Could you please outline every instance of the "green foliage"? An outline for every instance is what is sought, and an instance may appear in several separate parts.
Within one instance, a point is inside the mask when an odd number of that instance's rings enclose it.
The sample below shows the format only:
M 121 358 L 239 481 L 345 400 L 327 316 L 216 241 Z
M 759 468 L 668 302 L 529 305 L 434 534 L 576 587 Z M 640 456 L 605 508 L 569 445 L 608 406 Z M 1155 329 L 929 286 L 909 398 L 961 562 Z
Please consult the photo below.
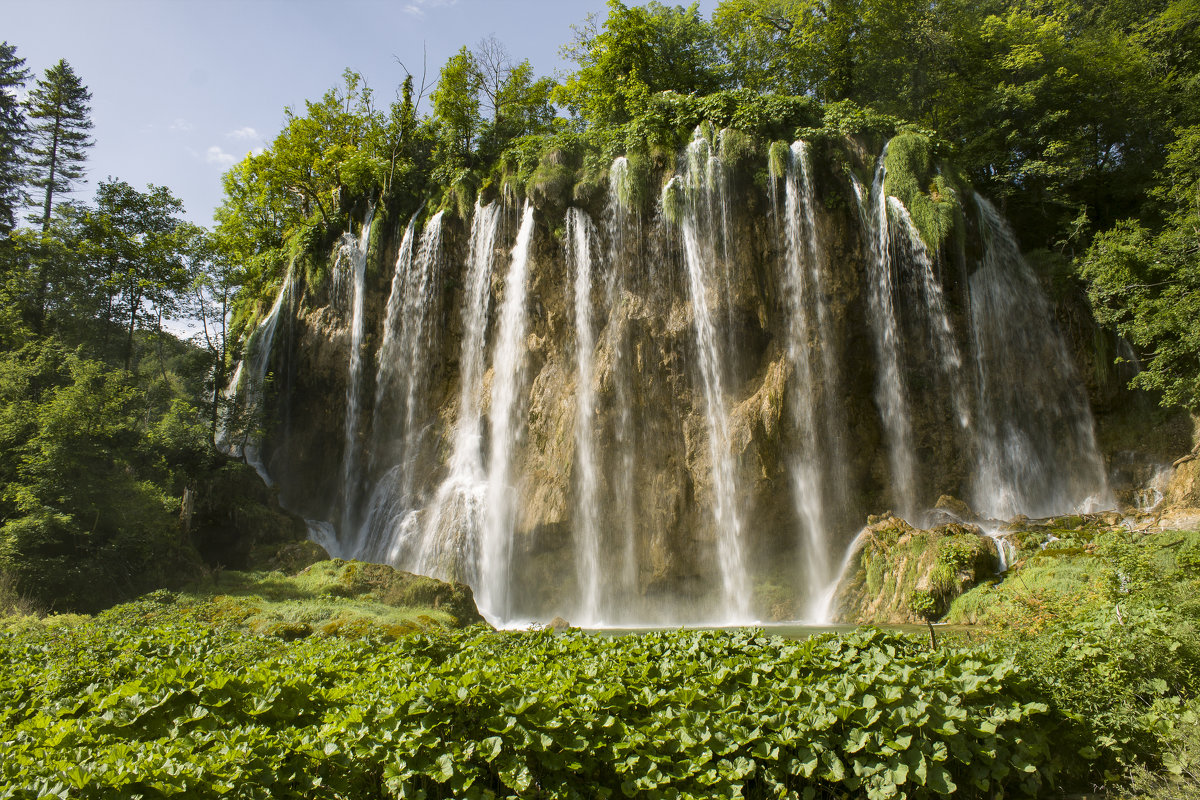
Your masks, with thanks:
M 956 600 L 947 619 L 954 621 L 974 620 L 989 627 L 989 647 L 1014 658 L 1024 673 L 1045 688 L 1046 702 L 1080 724 L 1061 739 L 1064 749 L 1086 751 L 1093 761 L 1094 780 L 1115 783 L 1132 773 L 1138 786 L 1161 785 L 1166 793 L 1187 789 L 1173 778 L 1194 762 L 1195 700 L 1200 683 L 1200 636 L 1195 626 L 1200 572 L 1196 568 L 1200 532 L 1164 531 L 1141 535 L 1076 516 L 1009 534 L 1017 549 L 1014 567 L 993 585 L 977 587 Z
M 955 229 L 962 214 L 958 193 L 935 165 L 936 149 L 934 141 L 925 135 L 914 133 L 902 133 L 889 140 L 886 161 L 885 193 L 901 200 L 927 247 L 935 253 Z
M 1046 686 L 1054 706 L 1082 724 L 1069 746 L 1080 748 L 1094 748 L 1111 781 L 1137 762 L 1162 767 L 1163 745 L 1171 740 L 1174 727 L 1181 723 L 1186 698 L 1193 697 L 1200 684 L 1200 648 L 1191 622 L 1167 610 L 1133 606 L 1120 614 L 1114 609 L 1090 609 L 1073 619 L 1057 620 L 1033 637 L 1014 632 L 994 645 L 1013 654 L 1027 674 Z
M 574 59 L 580 67 L 553 92 L 555 101 L 567 107 L 573 115 L 592 124 L 606 125 L 623 123 L 645 114 L 647 97 L 665 91 L 705 95 L 722 86 L 712 29 L 700 16 L 696 3 L 686 8 L 666 6 L 655 0 L 641 6 L 628 6 L 618 0 L 609 0 L 607 16 L 600 31 L 590 20 L 587 26 L 575 29 L 576 40 L 564 50 L 564 55 Z
M 876 631 L 790 643 L 754 632 L 660 633 L 614 639 L 569 633 L 415 635 L 391 641 L 317 637 L 260 639 L 191 622 L 165 597 L 125 607 L 96 621 L 54 631 L 1 634 L 0 715 L 0 784 L 14 797 L 34 796 L 59 784 L 81 798 L 145 792 L 242 797 L 489 797 L 512 794 L 558 797 L 646 793 L 650 796 L 896 797 L 1035 795 L 1047 788 L 1068 756 L 1051 747 L 1055 730 L 1069 722 L 1049 712 L 1010 661 L 989 659 L 977 651 L 944 648 L 932 654 L 916 640 Z
M 16 224 L 16 210 L 21 204 L 21 187 L 24 181 L 22 152 L 26 141 L 26 123 L 18 95 L 22 91 L 28 76 L 28 70 L 24 68 L 25 61 L 16 55 L 16 48 L 7 42 L 0 42 L 0 235 L 8 235 Z
M 30 128 L 27 165 L 30 170 L 29 184 L 43 193 L 39 203 L 41 213 L 35 217 L 46 231 L 50 225 L 54 195 L 69 192 L 82 175 L 86 152 L 93 144 L 88 134 L 93 125 L 90 118 L 90 93 L 79 77 L 65 60 L 60 60 L 46 70 L 44 77 L 36 81 L 26 103 Z
M 125 374 L 48 346 L 8 356 L 5 361 L 5 379 L 0 388 L 3 423 L 0 433 L 7 456 L 2 471 L 4 522 L 0 529 L 0 568 L 16 580 L 17 590 L 49 608 L 92 609 L 176 579 L 191 568 L 191 557 L 177 536 L 170 497 L 163 491 L 175 474 L 199 468 L 208 456 L 204 427 L 197 424 L 195 410 L 175 402 L 154 424 L 150 436 L 143 435 L 144 393 L 129 385 Z
M 939 601 L 932 591 L 916 589 L 910 592 L 907 599 L 909 608 L 919 617 L 925 619 L 935 619 L 940 616 L 940 608 Z
M 1200 334 L 1192 322 L 1200 312 L 1200 250 L 1195 233 L 1200 217 L 1200 125 L 1179 130 L 1168 152 L 1167 165 L 1155 196 L 1169 212 L 1165 224 L 1156 230 L 1136 220 L 1125 220 L 1097 236 L 1080 264 L 1098 320 L 1111 326 L 1146 355 L 1144 369 L 1132 379 L 1135 386 L 1160 392 L 1165 405 L 1177 405 L 1193 411 L 1200 410 Z

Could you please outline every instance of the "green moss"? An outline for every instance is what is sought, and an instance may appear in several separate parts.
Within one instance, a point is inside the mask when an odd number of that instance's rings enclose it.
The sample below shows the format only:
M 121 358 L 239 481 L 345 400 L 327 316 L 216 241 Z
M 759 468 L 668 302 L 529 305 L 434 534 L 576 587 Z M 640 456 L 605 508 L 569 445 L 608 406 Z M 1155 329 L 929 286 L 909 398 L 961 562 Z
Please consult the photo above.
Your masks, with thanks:
M 768 149 L 768 170 L 770 179 L 779 179 L 786 176 L 790 159 L 791 147 L 789 143 L 781 140 L 772 141 Z
M 754 137 L 744 132 L 731 128 L 724 128 L 718 135 L 718 151 L 721 159 L 728 167 L 735 168 L 741 166 L 755 158 L 758 154 L 758 148 Z
M 554 149 L 547 152 L 542 158 L 537 168 L 529 178 L 528 189 L 536 204 L 540 207 L 564 208 L 572 198 L 576 175 L 576 169 L 569 154 L 564 149 Z
M 656 199 L 652 186 L 654 170 L 653 158 L 643 145 L 630 150 L 627 154 L 627 170 L 626 177 L 618 191 L 618 200 L 623 207 L 633 210 L 647 211 Z
M 661 209 L 663 219 L 669 223 L 675 225 L 679 224 L 682 220 L 686 204 L 685 189 L 682 178 L 675 176 L 663 188 L 661 198 Z
M 386 565 L 336 559 L 321 561 L 290 577 L 281 572 L 220 572 L 211 583 L 197 587 L 181 597 L 189 604 L 206 606 L 205 619 L 241 626 L 266 635 L 283 636 L 281 624 L 307 625 L 315 632 L 329 633 L 331 624 L 346 636 L 351 629 L 361 636 L 368 626 L 380 633 L 388 626 L 455 627 L 482 622 L 468 587 L 398 571 Z M 422 616 L 433 622 L 420 622 Z
M 917 133 L 902 133 L 892 138 L 888 146 L 885 164 L 886 170 L 885 191 L 888 195 L 897 197 L 904 205 L 927 248 L 935 254 L 960 225 L 962 210 L 960 192 L 953 181 L 935 167 L 935 144 L 929 136 Z
M 880 556 L 874 556 L 866 559 L 866 585 L 868 593 L 873 596 L 878 596 L 882 590 L 887 573 L 887 559 Z

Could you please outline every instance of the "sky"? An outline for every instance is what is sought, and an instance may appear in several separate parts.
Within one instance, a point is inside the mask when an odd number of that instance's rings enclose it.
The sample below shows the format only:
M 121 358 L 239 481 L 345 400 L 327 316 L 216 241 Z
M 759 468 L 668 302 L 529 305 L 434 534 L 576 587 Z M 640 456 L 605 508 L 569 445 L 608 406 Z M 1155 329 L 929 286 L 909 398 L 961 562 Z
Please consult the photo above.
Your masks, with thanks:
M 283 126 L 285 107 L 303 109 L 304 100 L 318 100 L 349 68 L 363 75 L 381 106 L 391 102 L 406 73 L 397 59 L 420 81 L 424 63 L 431 83 L 446 59 L 461 47 L 494 35 L 517 61 L 528 58 L 539 76 L 569 69 L 558 49 L 572 39 L 571 25 L 583 23 L 591 12 L 604 19 L 605 0 L 161 0 L 0 0 L 1 38 L 14 45 L 34 78 L 60 59 L 66 59 L 91 91 L 94 146 L 89 153 L 87 182 L 74 195 L 89 200 L 98 182 L 112 176 L 143 190 L 149 184 L 168 186 L 184 203 L 189 220 L 211 225 L 213 210 L 221 203 L 221 174 L 247 153 L 268 144 Z M 717 2 L 699 3 L 706 17 Z

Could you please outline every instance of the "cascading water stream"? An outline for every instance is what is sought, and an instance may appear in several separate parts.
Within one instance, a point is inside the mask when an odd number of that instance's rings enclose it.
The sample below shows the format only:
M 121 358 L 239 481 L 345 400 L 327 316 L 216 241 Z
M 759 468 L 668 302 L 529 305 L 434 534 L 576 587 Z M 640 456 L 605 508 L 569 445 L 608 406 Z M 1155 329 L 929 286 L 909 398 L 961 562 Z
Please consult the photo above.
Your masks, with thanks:
M 887 146 L 879 157 L 869 197 L 865 197 L 863 187 L 853 175 L 852 180 L 862 216 L 871 244 L 868 266 L 868 299 L 877 367 L 875 398 L 881 413 L 888 453 L 894 501 L 901 516 L 912 519 L 917 511 L 916 488 L 917 474 L 907 387 L 901 366 L 901 338 L 896 309 L 892 268 L 890 228 L 887 201 L 884 188 Z
M 619 469 L 612 482 L 614 502 L 620 510 L 621 544 L 621 567 L 615 593 L 622 600 L 612 605 L 628 609 L 628 600 L 636 594 L 638 572 L 636 514 L 637 503 L 634 481 L 637 452 L 632 416 L 632 382 L 636 374 L 628 346 L 628 321 L 624 312 L 626 288 L 625 274 L 634 266 L 626 263 L 626 232 L 632 229 L 635 235 L 639 232 L 637 215 L 631 212 L 633 192 L 628 160 L 622 156 L 614 160 L 609 175 L 609 195 L 606 220 L 610 268 L 606 291 L 609 320 L 607 331 L 607 346 L 612 355 L 612 371 L 616 384 L 614 417 L 616 446 L 618 450 Z
M 484 390 L 486 333 L 495 242 L 499 227 L 500 207 L 497 202 L 482 206 L 477 202 L 473 211 L 461 315 L 463 332 L 460 353 L 458 412 L 451 436 L 451 448 L 446 475 L 439 487 L 420 533 L 421 540 L 411 561 L 400 558 L 399 542 L 394 543 L 390 560 L 416 572 L 467 582 L 479 587 L 479 562 L 478 535 L 483 523 L 483 508 L 488 485 L 484 462 L 482 398 Z
M 711 463 L 712 499 L 716 530 L 718 564 L 722 581 L 722 607 L 717 613 L 728 621 L 743 622 L 750 620 L 750 583 L 743 555 L 743 529 L 738 507 L 738 489 L 729 436 L 727 402 L 724 386 L 725 366 L 708 297 L 712 284 L 720 282 L 718 257 L 729 234 L 722 224 L 725 217 L 715 181 L 723 172 L 723 164 L 712 154 L 709 142 L 698 128 L 696 137 L 689 146 L 686 161 L 684 205 L 680 219 L 694 333 L 696 340 Z
M 579 623 L 588 626 L 601 624 L 601 584 L 600 529 L 598 499 L 598 467 L 594 442 L 596 405 L 594 355 L 595 341 L 592 316 L 592 241 L 595 233 L 590 219 L 583 211 L 573 208 L 567 212 L 567 266 L 573 276 L 573 300 L 575 324 L 576 398 L 574 435 L 575 447 L 575 508 L 574 523 L 577 577 L 580 591 Z
M 430 466 L 424 460 L 428 455 L 429 418 L 435 412 L 429 406 L 430 381 L 442 331 L 441 321 L 443 273 L 441 246 L 443 212 L 438 212 L 426 222 L 418 247 L 413 245 L 416 216 L 408 226 L 397 259 L 379 353 L 373 421 L 374 472 L 391 465 L 376 481 L 362 526 L 363 558 L 407 560 L 402 548 L 415 540 L 421 511 L 420 483 Z
M 985 515 L 1003 520 L 1019 514 L 1037 517 L 1115 507 L 1095 440 L 1093 419 L 1064 340 L 1054 322 L 1050 305 L 1022 255 L 1010 227 L 986 199 L 975 195 L 983 244 L 982 262 L 969 278 L 971 336 L 978 376 L 977 467 L 972 492 L 973 506 Z
M 361 400 L 362 348 L 365 331 L 365 274 L 369 240 L 374 214 L 373 205 L 366 213 L 358 239 L 348 233 L 343 235 L 335 266 L 335 275 L 348 276 L 353 285 L 350 312 L 350 356 L 348 372 L 346 398 L 345 437 L 343 455 L 342 511 L 339 538 L 344 541 L 353 534 L 359 483 Z M 355 544 L 349 551 L 358 552 L 362 544 L 355 535 Z
M 887 198 L 891 218 L 904 228 L 907 241 L 906 261 L 911 270 L 916 273 L 927 330 L 931 338 L 939 369 L 947 383 L 959 428 L 965 430 L 970 425 L 970 411 L 962 368 L 962 362 L 945 304 L 943 288 L 935 273 L 928 250 L 908 211 L 899 199 L 893 196 Z
M 817 324 L 817 344 L 823 369 L 821 396 L 823 403 L 823 427 L 825 434 L 820 444 L 826 451 L 826 481 L 833 484 L 832 491 L 827 493 L 836 509 L 842 510 L 847 502 L 850 483 L 843 440 L 846 429 L 846 421 L 842 410 L 840 377 L 842 368 L 837 347 L 838 336 L 824 281 L 824 274 L 827 267 L 824 248 L 819 238 L 815 215 L 816 199 L 810 149 L 807 143 L 798 140 L 790 149 L 790 162 L 799 170 L 799 196 L 810 255 L 809 270 L 812 285 L 816 290 L 814 296 Z
M 524 363 L 526 352 L 528 264 L 534 228 L 534 210 L 527 200 L 513 250 L 510 267 L 504 281 L 504 296 L 499 311 L 499 323 L 493 358 L 491 402 L 489 412 L 490 449 L 487 470 L 487 488 L 479 550 L 479 579 L 476 596 L 482 614 L 503 623 L 510 620 L 511 600 L 509 592 L 513 533 L 516 511 L 516 488 L 513 484 L 512 468 L 515 451 L 524 430 L 521 420 L 521 390 L 524 386 Z
M 784 293 L 788 315 L 787 355 L 793 370 L 789 404 L 799 444 L 789 458 L 794 501 L 802 530 L 800 556 L 804 580 L 803 618 L 821 622 L 822 602 L 828 582 L 834 580 L 830 536 L 826 516 L 826 482 L 840 466 L 838 457 L 824 449 L 819 427 L 832 421 L 825 418 L 832 408 L 824 396 L 836 374 L 830 367 L 832 334 L 822 283 L 821 246 L 817 236 L 806 144 L 798 141 L 791 146 L 785 181 L 783 224 L 785 237 Z
M 234 423 L 228 411 L 222 415 L 215 438 L 217 447 L 231 456 L 243 458 L 259 475 L 268 486 L 274 485 L 261 456 L 261 434 L 258 427 L 249 418 L 262 413 L 266 378 L 277 329 L 283 308 L 291 303 L 294 280 L 290 267 L 271 308 L 246 341 L 243 359 L 239 362 L 227 387 L 223 393 L 236 409 L 231 415 L 245 417 Z M 238 429 L 237 433 L 231 430 L 231 424 Z

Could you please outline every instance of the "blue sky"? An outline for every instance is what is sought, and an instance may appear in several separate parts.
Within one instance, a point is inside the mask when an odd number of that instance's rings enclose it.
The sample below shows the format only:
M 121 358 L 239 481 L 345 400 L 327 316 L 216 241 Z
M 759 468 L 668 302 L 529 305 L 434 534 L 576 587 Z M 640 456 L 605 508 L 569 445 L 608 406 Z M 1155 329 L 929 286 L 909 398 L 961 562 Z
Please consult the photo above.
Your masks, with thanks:
M 92 92 L 95 146 L 89 156 L 88 181 L 76 195 L 89 198 L 97 181 L 112 175 L 143 189 L 149 183 L 167 186 L 184 201 L 190 219 L 206 225 L 221 198 L 220 175 L 237 159 L 269 142 L 282 126 L 284 107 L 301 107 L 339 82 L 346 67 L 363 74 L 381 104 L 392 99 L 405 74 L 396 57 L 420 78 L 423 49 L 432 81 L 446 58 L 464 44 L 470 46 L 493 34 L 517 60 L 528 58 L 539 75 L 566 68 L 557 51 L 572 38 L 571 25 L 583 22 L 590 12 L 604 16 L 605 0 L 347 0 L 340 2 L 296 0 L 2 0 L 3 39 L 14 45 L 35 76 L 60 58 L 66 58 Z M 700 4 L 707 15 L 716 4 L 714 0 Z

